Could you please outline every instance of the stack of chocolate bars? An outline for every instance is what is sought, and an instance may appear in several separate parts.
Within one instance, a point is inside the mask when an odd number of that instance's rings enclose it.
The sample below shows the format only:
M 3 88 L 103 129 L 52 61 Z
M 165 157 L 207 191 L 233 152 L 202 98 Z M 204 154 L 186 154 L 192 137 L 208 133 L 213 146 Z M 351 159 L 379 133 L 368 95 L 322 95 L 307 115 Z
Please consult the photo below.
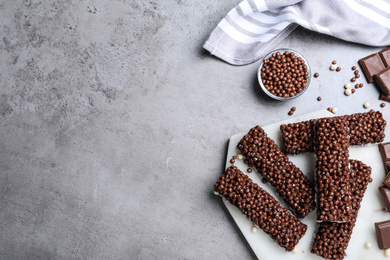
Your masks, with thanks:
M 379 89 L 380 93 L 379 99 L 390 102 L 390 47 L 377 53 L 372 54 L 359 60 L 358 62 L 361 67 L 366 78 L 369 83 L 375 82 Z
M 343 259 L 356 221 L 361 202 L 368 184 L 371 180 L 371 168 L 360 161 L 349 159 L 348 146 L 353 145 L 360 145 L 383 142 L 386 122 L 380 112 L 372 110 L 366 113 L 361 113 L 345 116 L 316 119 L 280 126 L 286 155 L 282 151 L 260 126 L 255 126 L 240 140 L 237 147 L 244 157 L 247 164 L 254 167 L 263 180 L 272 186 L 291 212 L 281 206 L 277 200 L 256 184 L 246 175 L 233 165 L 228 168 L 214 186 L 216 194 L 223 196 L 229 202 L 234 205 L 250 220 L 269 235 L 282 247 L 291 252 L 306 232 L 308 226 L 298 221 L 316 208 L 318 227 L 313 242 L 311 252 L 327 259 Z M 286 154 L 298 154 L 304 152 L 315 152 L 317 159 L 315 170 L 315 185 L 311 184 L 306 175 L 290 161 Z M 389 149 L 389 167 L 390 165 L 390 147 Z

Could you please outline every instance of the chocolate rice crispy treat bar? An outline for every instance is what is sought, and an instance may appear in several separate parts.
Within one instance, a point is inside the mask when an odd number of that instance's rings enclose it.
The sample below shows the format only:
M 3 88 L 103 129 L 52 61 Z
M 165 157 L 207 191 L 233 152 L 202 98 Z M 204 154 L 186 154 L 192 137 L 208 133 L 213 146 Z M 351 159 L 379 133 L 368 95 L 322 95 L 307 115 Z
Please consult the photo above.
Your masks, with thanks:
M 352 234 L 356 221 L 361 202 L 368 184 L 368 183 L 372 182 L 371 176 L 371 168 L 360 161 L 356 160 L 350 160 L 351 175 L 350 184 L 352 195 L 352 209 L 351 213 L 352 219 L 345 223 L 325 222 L 319 223 L 313 242 L 311 252 L 320 256 L 326 259 L 337 260 L 343 259 L 346 255 L 345 250 L 346 250 Z
M 284 209 L 275 198 L 255 183 L 246 175 L 241 172 L 236 166 L 232 165 L 225 172 L 218 180 L 214 186 L 215 192 L 222 196 L 241 211 L 245 216 L 266 233 L 280 246 L 284 248 L 288 251 L 292 251 L 306 232 L 307 226 L 302 223 L 285 208 Z
M 244 156 L 249 166 L 253 166 L 263 178 L 266 181 L 270 183 L 270 185 L 274 187 L 279 196 L 283 199 L 298 218 L 303 218 L 310 212 L 315 209 L 315 195 L 314 188 L 311 187 L 309 179 L 302 172 L 299 168 L 294 165 L 275 143 L 264 131 L 260 126 L 255 126 L 241 139 L 236 148 L 238 148 Z
M 340 222 L 345 222 L 350 220 L 351 204 L 350 174 L 349 163 L 349 154 L 348 121 L 342 117 L 334 117 L 332 118 L 323 118 L 317 120 L 315 135 L 315 145 L 317 158 L 315 175 L 316 179 L 317 213 L 317 221 Z
M 370 143 L 378 143 L 383 142 L 385 135 L 384 131 L 386 126 L 386 122 L 383 117 L 382 112 L 372 110 L 365 113 L 356 113 L 351 115 L 341 116 L 349 121 L 349 129 L 350 145 L 358 145 L 358 146 Z M 289 124 L 282 124 L 280 127 L 281 132 L 286 154 L 297 154 L 314 151 L 314 127 L 316 124 L 316 120 L 312 120 Z

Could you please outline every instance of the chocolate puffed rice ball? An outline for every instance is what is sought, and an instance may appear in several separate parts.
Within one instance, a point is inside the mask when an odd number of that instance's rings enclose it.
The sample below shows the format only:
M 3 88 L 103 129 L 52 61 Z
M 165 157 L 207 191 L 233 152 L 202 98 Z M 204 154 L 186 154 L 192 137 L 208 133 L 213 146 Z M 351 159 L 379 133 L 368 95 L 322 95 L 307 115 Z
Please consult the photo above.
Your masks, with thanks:
M 263 85 L 263 88 L 269 95 L 279 97 L 276 99 L 281 99 L 294 97 L 306 89 L 308 85 L 309 75 L 309 71 L 308 66 L 305 60 L 291 51 L 287 51 L 281 52 L 277 51 L 266 57 L 259 72 L 260 80 Z

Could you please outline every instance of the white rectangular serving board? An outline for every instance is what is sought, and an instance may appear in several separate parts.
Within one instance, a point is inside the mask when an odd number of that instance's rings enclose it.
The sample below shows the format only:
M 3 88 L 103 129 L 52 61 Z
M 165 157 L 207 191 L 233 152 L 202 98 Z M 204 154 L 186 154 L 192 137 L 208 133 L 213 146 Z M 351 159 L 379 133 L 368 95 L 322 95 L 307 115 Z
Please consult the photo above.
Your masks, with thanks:
M 385 176 L 385 171 L 379 150 L 377 145 L 368 145 L 363 147 L 349 147 L 350 158 L 359 160 L 372 167 L 372 175 L 373 182 L 369 183 L 358 214 L 358 218 L 348 247 L 346 251 L 346 260 L 390 259 L 384 255 L 384 251 L 379 249 L 376 238 L 374 223 L 379 221 L 390 220 L 390 213 L 382 210 L 384 207 L 382 199 L 378 189 L 382 182 Z M 307 260 L 324 259 L 316 255 L 310 253 L 313 236 L 317 225 L 315 211 L 312 212 L 301 221 L 306 224 L 308 228 L 306 233 L 297 246 L 298 252 L 288 252 L 279 246 L 266 234 L 260 229 L 254 233 L 250 231 L 253 225 L 239 210 L 228 202 L 223 198 L 224 203 L 258 259 L 263 260 L 285 259 L 288 260 Z M 278 146 L 283 148 L 281 135 L 279 127 L 283 124 L 302 121 L 310 119 L 335 116 L 327 110 L 321 110 L 315 112 L 270 125 L 262 127 L 271 139 L 272 138 Z M 315 154 L 301 154 L 299 155 L 288 156 L 293 163 L 297 166 L 313 181 L 314 176 Z M 241 160 L 236 159 L 234 164 L 244 173 L 248 175 L 251 179 L 281 202 L 282 206 L 286 207 L 285 203 L 279 200 L 278 196 L 274 191 L 272 187 L 267 184 L 262 183 L 258 174 L 254 169 L 251 174 L 246 172 L 248 166 Z M 229 143 L 226 162 L 226 168 L 231 165 L 230 159 L 235 155 L 241 154 L 236 147 L 238 143 L 247 132 L 231 136 Z M 370 242 L 373 246 L 369 249 L 364 247 L 366 242 Z

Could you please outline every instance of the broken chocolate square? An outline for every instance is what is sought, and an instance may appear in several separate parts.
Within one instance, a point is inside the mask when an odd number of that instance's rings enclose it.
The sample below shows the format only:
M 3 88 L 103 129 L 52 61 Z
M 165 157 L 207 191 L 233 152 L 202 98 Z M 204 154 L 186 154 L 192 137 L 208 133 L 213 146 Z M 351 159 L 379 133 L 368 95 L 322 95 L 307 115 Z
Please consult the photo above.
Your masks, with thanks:
M 390 174 L 388 173 L 383 181 L 383 185 L 384 185 L 388 188 L 390 188 Z
M 390 47 L 388 48 L 387 48 L 379 52 L 379 54 L 383 62 L 386 67 L 390 67 Z
M 390 189 L 386 188 L 388 187 L 381 186 L 380 188 L 379 186 L 379 191 L 380 191 L 384 200 L 385 207 L 386 211 L 390 212 Z
M 390 67 L 373 76 L 375 82 L 378 86 L 384 95 L 388 96 L 390 93 Z
M 376 234 L 379 248 L 383 250 L 389 248 L 390 248 L 390 220 L 385 221 L 376 223 L 375 224 Z
M 382 160 L 386 170 L 386 174 L 389 170 L 390 162 L 390 142 L 386 142 L 388 143 L 383 143 L 379 144 L 379 150 L 381 154 Z
M 369 83 L 373 82 L 373 75 L 374 75 L 380 72 L 386 68 L 383 62 L 378 53 L 375 53 L 359 60 L 358 62 L 361 67 L 366 78 Z

